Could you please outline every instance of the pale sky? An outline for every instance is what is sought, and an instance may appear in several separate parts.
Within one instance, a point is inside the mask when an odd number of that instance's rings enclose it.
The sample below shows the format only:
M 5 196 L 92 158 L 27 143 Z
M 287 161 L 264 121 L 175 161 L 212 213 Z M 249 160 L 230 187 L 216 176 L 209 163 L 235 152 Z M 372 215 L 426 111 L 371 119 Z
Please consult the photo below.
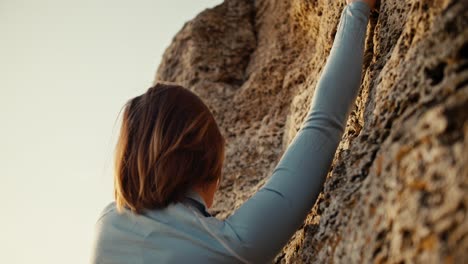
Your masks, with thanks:
M 142 93 L 150 86 L 164 51 L 183 24 L 205 9 L 220 4 L 220 0 L 0 0 L 0 185 L 0 199 L 4 205 L 0 220 L 2 231 L 0 237 L 0 262 L 5 263 L 88 263 L 94 234 L 94 225 L 100 212 L 112 199 L 112 163 L 115 140 L 118 134 L 117 116 L 126 100 Z

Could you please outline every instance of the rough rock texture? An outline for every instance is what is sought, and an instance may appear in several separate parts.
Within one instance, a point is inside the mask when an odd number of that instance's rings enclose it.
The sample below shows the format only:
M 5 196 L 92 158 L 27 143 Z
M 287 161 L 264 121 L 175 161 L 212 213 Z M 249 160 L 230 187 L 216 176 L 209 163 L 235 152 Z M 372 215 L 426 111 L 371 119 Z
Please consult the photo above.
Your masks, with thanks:
M 368 29 L 362 87 L 322 193 L 302 226 L 276 259 L 277 263 L 384 263 L 468 263 L 468 0 L 383 0 L 378 12 L 372 13 Z M 228 142 L 223 182 L 213 212 L 223 219 L 261 187 L 301 125 L 309 107 L 319 75 L 327 58 L 345 1 L 317 0 L 227 0 L 222 4 L 204 11 L 183 27 L 166 50 L 156 75 L 156 81 L 178 82 L 198 93 L 212 109 Z

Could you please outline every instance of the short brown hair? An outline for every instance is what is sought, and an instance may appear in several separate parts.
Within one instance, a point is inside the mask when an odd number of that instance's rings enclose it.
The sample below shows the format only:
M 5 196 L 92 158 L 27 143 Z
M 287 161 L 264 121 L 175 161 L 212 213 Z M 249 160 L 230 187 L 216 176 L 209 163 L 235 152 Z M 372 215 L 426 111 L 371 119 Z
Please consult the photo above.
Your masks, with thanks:
M 125 105 L 120 133 L 116 147 L 115 158 L 115 170 L 114 187 L 116 203 L 119 211 L 125 206 L 138 214 L 144 209 L 163 208 L 170 204 L 181 200 L 189 189 L 198 184 L 208 183 L 220 179 L 224 160 L 224 149 L 225 141 L 210 110 L 196 94 L 180 85 L 159 82 L 141 95 L 129 100 Z

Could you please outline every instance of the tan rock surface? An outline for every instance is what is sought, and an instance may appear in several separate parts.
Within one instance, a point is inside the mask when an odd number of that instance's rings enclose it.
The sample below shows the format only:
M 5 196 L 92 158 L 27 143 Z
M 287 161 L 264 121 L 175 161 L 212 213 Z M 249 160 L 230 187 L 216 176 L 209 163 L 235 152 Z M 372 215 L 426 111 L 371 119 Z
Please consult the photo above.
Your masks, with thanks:
M 387 0 L 382 2 L 378 13 L 372 13 L 368 29 L 362 87 L 322 193 L 302 226 L 277 258 L 277 263 L 387 263 L 463 263 L 468 257 L 468 0 Z M 222 184 L 213 212 L 223 219 L 253 194 L 265 181 L 299 128 L 308 110 L 317 80 L 328 55 L 345 1 L 305 0 L 226 0 L 222 4 L 204 11 L 183 27 L 166 50 L 156 75 L 156 81 L 177 82 L 197 92 L 212 109 L 228 143 Z

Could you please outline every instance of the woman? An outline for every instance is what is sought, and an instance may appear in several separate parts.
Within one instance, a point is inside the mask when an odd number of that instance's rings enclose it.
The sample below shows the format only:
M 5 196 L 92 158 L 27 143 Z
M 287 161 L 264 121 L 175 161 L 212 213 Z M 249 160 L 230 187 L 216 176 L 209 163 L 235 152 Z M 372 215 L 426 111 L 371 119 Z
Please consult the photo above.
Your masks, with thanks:
M 360 84 L 363 60 L 364 42 L 369 13 L 375 4 L 375 0 L 347 0 L 330 55 L 319 81 L 307 117 L 298 133 L 283 155 L 272 176 L 264 186 L 229 217 L 223 221 L 210 216 L 206 209 L 210 207 L 219 184 L 224 156 L 224 140 L 212 115 L 206 106 L 195 94 L 180 86 L 168 84 L 157 84 L 144 94 L 130 100 L 126 105 L 116 153 L 115 192 L 116 201 L 105 208 L 96 225 L 97 233 L 92 262 L 99 263 L 270 263 L 299 227 L 314 204 L 320 192 L 345 127 L 350 110 L 356 98 Z

